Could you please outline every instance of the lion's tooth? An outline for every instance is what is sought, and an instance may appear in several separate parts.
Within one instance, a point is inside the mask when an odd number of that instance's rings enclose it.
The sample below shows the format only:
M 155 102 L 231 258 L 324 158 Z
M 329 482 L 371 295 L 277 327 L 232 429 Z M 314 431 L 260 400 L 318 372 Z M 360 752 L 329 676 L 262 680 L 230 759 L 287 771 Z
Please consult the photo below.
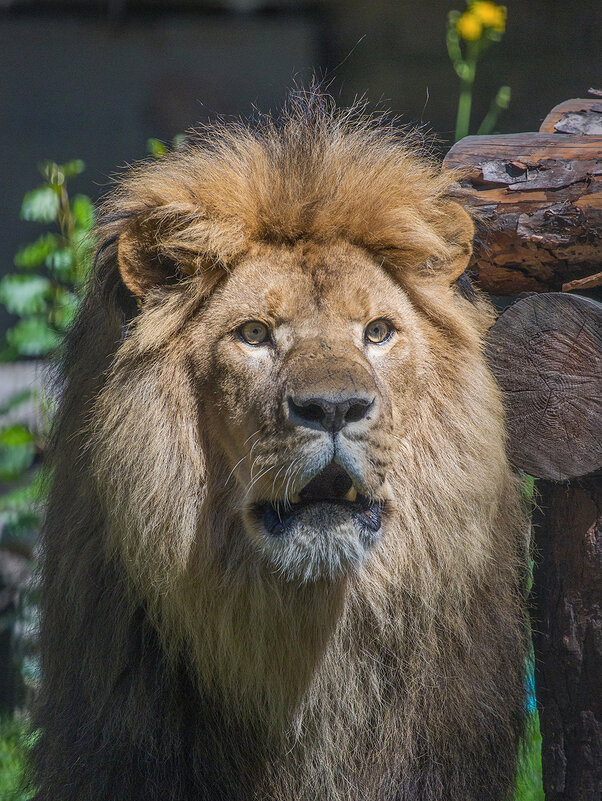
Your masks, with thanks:
M 350 489 L 348 491 L 345 496 L 345 499 L 351 502 L 355 502 L 357 498 L 357 492 L 356 488 L 352 485 Z
M 293 496 L 292 495 L 291 502 L 294 504 L 299 503 L 301 499 L 299 494 L 297 494 Z

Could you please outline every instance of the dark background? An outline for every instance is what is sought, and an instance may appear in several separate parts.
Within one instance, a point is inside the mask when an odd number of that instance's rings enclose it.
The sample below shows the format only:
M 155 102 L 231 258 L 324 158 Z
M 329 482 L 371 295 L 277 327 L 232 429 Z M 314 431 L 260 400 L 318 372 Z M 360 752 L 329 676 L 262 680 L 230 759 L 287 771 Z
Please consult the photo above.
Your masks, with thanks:
M 313 74 L 328 81 L 331 93 L 344 105 L 360 95 L 437 134 L 442 151 L 452 143 L 458 84 L 445 48 L 446 15 L 453 7 L 463 11 L 466 0 L 342 0 L 259 2 L 255 0 L 225 0 L 221 2 L 153 0 L 62 0 L 0 0 L 0 63 L 2 85 L 0 139 L 3 190 L 0 217 L 0 274 L 11 271 L 16 248 L 41 233 L 41 227 L 18 219 L 22 195 L 39 182 L 36 164 L 45 159 L 61 161 L 82 157 L 88 168 L 72 188 L 97 198 L 107 189 L 110 175 L 119 167 L 146 155 L 146 141 L 150 136 L 168 141 L 197 122 L 218 115 L 249 114 L 254 104 L 262 110 L 277 109 L 294 81 L 308 84 Z M 500 132 L 536 130 L 545 114 L 559 101 L 585 95 L 589 86 L 602 86 L 602 3 L 598 0 L 508 0 L 508 25 L 504 39 L 485 54 L 478 70 L 473 125 L 480 122 L 496 89 L 503 83 L 512 86 L 512 103 L 497 125 Z M 0 310 L 0 328 L 7 324 L 7 315 Z

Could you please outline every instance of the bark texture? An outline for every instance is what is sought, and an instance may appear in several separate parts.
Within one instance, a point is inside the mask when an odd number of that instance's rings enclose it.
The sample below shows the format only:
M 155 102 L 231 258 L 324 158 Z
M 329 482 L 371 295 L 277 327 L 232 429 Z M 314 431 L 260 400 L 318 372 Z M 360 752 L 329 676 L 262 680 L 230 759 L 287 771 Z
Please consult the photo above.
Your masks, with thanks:
M 602 135 L 602 97 L 586 99 L 578 98 L 565 101 L 554 107 L 545 118 L 540 128 L 541 133 L 552 133 L 598 135 Z
M 602 336 L 601 304 L 574 295 L 532 295 L 514 305 L 500 317 L 491 332 L 488 344 L 490 363 L 505 394 L 509 428 L 509 454 L 515 465 L 545 480 L 538 483 L 540 495 L 534 517 L 536 555 L 533 626 L 536 661 L 536 686 L 543 742 L 543 775 L 546 801 L 598 801 L 602 796 L 602 617 L 600 607 L 602 572 Z M 602 283 L 602 98 L 572 99 L 558 105 L 544 119 L 539 133 L 467 138 L 457 143 L 447 156 L 446 166 L 460 171 L 456 197 L 476 212 L 477 236 L 472 266 L 478 285 L 495 295 L 508 295 L 555 290 L 591 292 Z
M 602 713 L 600 692 L 602 675 L 602 622 L 600 606 L 600 578 L 602 574 L 602 482 L 598 476 L 570 485 L 558 485 L 545 481 L 538 484 L 540 495 L 534 528 L 538 555 L 534 577 L 535 599 L 534 641 L 536 654 L 536 685 L 543 744 L 543 770 L 546 801 L 598 801 L 602 796 Z
M 475 210 L 477 219 L 477 240 L 472 265 L 478 284 L 493 295 L 508 295 L 528 291 L 560 290 L 564 282 L 583 278 L 600 271 L 602 263 L 602 136 L 527 133 L 509 135 L 467 137 L 456 144 L 446 157 L 445 166 L 464 172 L 457 185 L 456 197 Z

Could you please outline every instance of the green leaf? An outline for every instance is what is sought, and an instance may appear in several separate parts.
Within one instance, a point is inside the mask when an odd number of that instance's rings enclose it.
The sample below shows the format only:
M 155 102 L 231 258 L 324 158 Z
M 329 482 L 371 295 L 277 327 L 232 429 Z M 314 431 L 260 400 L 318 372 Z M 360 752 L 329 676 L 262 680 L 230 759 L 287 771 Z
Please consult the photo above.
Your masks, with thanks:
M 59 249 L 48 255 L 45 263 L 50 272 L 58 279 L 65 282 L 70 282 L 72 279 L 72 273 L 75 266 L 75 255 L 71 246 Z
M 0 431 L 0 481 L 11 481 L 20 477 L 32 464 L 35 454 L 34 438 L 32 434 L 25 426 L 19 424 L 6 427 Z
M 94 208 L 91 199 L 83 194 L 78 194 L 71 200 L 71 210 L 77 227 L 81 229 L 88 230 L 94 225 Z
M 44 500 L 45 494 L 41 478 L 41 471 L 38 469 L 32 471 L 33 475 L 27 484 L 18 486 L 0 496 L 0 513 L 25 513 L 34 509 L 38 508 L 39 504 Z
M 15 347 L 4 342 L 0 350 L 0 364 L 13 362 L 19 359 L 20 355 L 18 351 Z
M 35 242 L 26 245 L 19 250 L 15 256 L 14 261 L 15 266 L 22 268 L 34 268 L 42 265 L 45 261 L 59 246 L 60 238 L 56 235 L 51 233 L 47 233 L 38 238 Z
M 38 168 L 42 176 L 47 183 L 55 187 L 61 186 L 64 182 L 64 175 L 60 166 L 55 161 L 47 160 L 38 165 Z
M 28 428 L 21 424 L 14 424 L 0 429 L 0 445 L 13 446 L 19 446 L 25 444 L 32 443 L 34 439 L 33 435 Z
M 45 500 L 47 494 L 47 490 L 49 474 L 47 470 L 43 470 L 39 468 L 34 468 L 28 473 L 26 483 L 21 483 L 14 488 L 0 495 L 0 513 L 11 512 L 24 512 L 28 510 L 39 508 L 39 504 Z
M 28 511 L 36 497 L 32 493 L 30 484 L 26 486 L 19 486 L 0 496 L 0 513 L 6 513 L 15 514 Z
M 149 138 L 147 141 L 147 149 L 150 154 L 155 158 L 159 158 L 165 155 L 168 151 L 168 150 L 165 144 L 159 140 L 155 138 Z
M 47 354 L 53 350 L 59 345 L 61 338 L 57 333 L 51 329 L 42 317 L 30 317 L 20 321 L 12 328 L 8 330 L 6 335 L 8 344 L 13 346 L 20 355 L 31 356 L 39 356 Z
M 85 169 L 85 163 L 80 159 L 76 159 L 70 161 L 63 165 L 59 165 L 59 169 L 63 174 L 67 178 L 72 178 L 82 173 Z
M 47 278 L 37 275 L 23 275 L 15 274 L 6 276 L 0 280 L 0 300 L 10 313 L 21 316 L 39 313 L 46 311 L 48 304 L 48 296 L 51 285 Z
M 2 515 L 2 540 L 3 544 L 9 545 L 14 543 L 20 545 L 23 550 L 27 544 L 35 545 L 36 533 L 38 535 L 41 524 L 41 515 L 32 510 L 25 510 L 21 511 L 11 511 Z
M 3 792 L 3 797 L 12 801 L 29 801 L 34 797 L 35 793 L 24 785 L 23 777 L 27 769 L 28 759 L 28 754 L 32 746 L 28 740 L 27 734 L 30 728 L 30 723 L 17 717 L 10 719 L 4 715 L 0 720 L 0 786 Z
M 55 297 L 54 323 L 60 331 L 65 331 L 71 327 L 77 311 L 79 300 L 75 294 L 65 289 L 60 288 Z
M 57 194 L 54 189 L 48 186 L 44 186 L 26 193 L 21 208 L 21 218 L 25 220 L 43 223 L 48 223 L 56 221 L 59 207 L 59 199 Z

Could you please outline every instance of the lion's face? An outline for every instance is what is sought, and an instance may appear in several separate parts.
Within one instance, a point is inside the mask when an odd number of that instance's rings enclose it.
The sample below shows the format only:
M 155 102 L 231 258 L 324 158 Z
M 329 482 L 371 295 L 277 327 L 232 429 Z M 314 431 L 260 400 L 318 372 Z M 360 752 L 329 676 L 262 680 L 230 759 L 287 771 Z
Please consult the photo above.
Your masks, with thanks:
M 335 576 L 357 564 L 387 525 L 388 477 L 396 438 L 402 435 L 405 420 L 412 415 L 415 394 L 419 389 L 419 355 L 423 349 L 418 316 L 401 288 L 367 252 L 342 242 L 333 245 L 257 246 L 214 292 L 187 333 L 187 348 L 199 382 L 202 424 L 208 428 L 232 471 L 227 479 L 247 535 L 267 562 L 286 575 L 304 580 Z
M 412 152 L 393 129 L 333 120 L 318 124 L 305 117 L 292 119 L 286 130 L 269 126 L 257 134 L 222 130 L 184 152 L 136 169 L 108 204 L 99 256 L 106 272 L 107 309 L 118 338 L 118 314 L 132 321 L 125 339 L 115 346 L 114 359 L 95 405 L 92 437 L 95 479 L 109 523 L 107 539 L 148 593 L 160 594 L 189 580 L 192 588 L 212 576 L 240 582 L 307 581 L 340 577 L 388 558 L 388 572 L 429 557 L 456 573 L 458 563 L 480 565 L 486 560 L 485 527 L 474 523 L 474 535 L 465 535 L 479 508 L 487 518 L 505 471 L 502 414 L 498 394 L 482 354 L 483 335 L 492 318 L 484 303 L 470 300 L 454 289 L 470 258 L 473 226 L 468 214 L 448 196 L 450 178 Z M 494 452 L 500 468 L 488 469 Z

